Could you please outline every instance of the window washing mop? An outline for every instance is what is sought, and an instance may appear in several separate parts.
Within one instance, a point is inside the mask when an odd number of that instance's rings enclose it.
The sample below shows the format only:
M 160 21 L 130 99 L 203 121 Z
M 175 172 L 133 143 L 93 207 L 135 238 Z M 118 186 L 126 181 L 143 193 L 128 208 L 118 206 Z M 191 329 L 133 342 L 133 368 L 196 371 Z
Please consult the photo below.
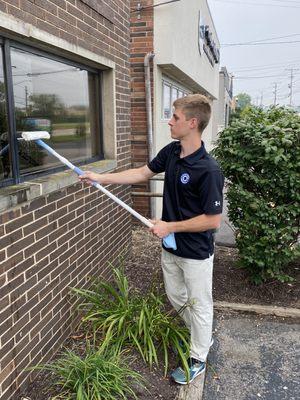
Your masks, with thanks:
M 43 148 L 49 153 L 53 155 L 69 168 L 79 175 L 79 176 L 84 174 L 84 171 L 74 165 L 68 160 L 60 155 L 41 139 L 49 139 L 50 137 L 49 133 L 45 131 L 33 131 L 31 132 L 22 132 L 22 138 L 26 141 L 34 141 L 38 145 Z M 92 182 L 93 186 L 98 189 L 130 213 L 145 225 L 149 228 L 153 228 L 153 224 L 146 218 L 141 215 L 102 186 L 96 182 Z M 165 247 L 174 249 L 175 250 L 177 249 L 174 232 L 170 234 L 163 238 L 163 243 Z

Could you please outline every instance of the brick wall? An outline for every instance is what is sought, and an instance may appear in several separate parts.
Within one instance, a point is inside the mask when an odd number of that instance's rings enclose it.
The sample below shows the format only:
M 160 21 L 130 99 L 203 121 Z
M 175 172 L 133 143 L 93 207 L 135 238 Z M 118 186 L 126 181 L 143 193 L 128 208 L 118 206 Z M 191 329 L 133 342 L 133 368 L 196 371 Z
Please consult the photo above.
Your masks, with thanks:
M 19 391 L 26 389 L 29 373 L 24 369 L 30 366 L 48 361 L 72 330 L 77 321 L 68 297 L 69 287 L 76 286 L 86 287 L 89 283 L 89 276 L 109 275 L 108 260 L 112 261 L 130 242 L 131 234 L 131 216 L 93 188 L 84 188 L 78 183 L 9 210 L 0 215 L 0 277 L 1 297 L 0 320 L 0 358 L 1 362 L 0 379 L 0 400 L 17 399 Z M 110 59 L 116 63 L 116 83 L 117 153 L 118 169 L 129 168 L 131 163 L 130 132 L 129 42 L 129 0 L 108 1 L 78 0 L 0 0 L 0 10 L 16 17 L 41 29 Z M 116 195 L 128 203 L 131 201 L 128 187 L 115 187 L 108 187 Z
M 153 5 L 153 0 L 145 0 L 139 1 L 133 0 L 131 3 L 130 32 L 131 38 L 130 58 L 131 66 L 131 135 L 132 163 L 133 167 L 139 167 L 145 165 L 148 160 L 147 122 L 146 115 L 145 87 L 144 68 L 144 59 L 145 55 L 153 50 L 153 8 L 146 9 L 136 13 L 135 11 L 139 2 L 143 8 L 144 7 Z M 143 197 L 135 197 L 133 200 L 134 208 L 145 216 L 150 217 L 150 202 L 149 198 Z M 133 191 L 149 191 L 149 184 L 133 185 Z

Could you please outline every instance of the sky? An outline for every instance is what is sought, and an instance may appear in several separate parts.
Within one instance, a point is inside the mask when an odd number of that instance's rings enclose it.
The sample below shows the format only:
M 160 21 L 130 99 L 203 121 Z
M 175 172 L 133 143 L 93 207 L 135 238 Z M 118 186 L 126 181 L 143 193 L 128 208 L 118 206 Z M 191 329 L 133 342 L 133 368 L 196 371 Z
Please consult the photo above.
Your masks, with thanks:
M 234 76 L 233 85 L 234 95 L 244 91 L 251 96 L 253 104 L 267 106 L 274 104 L 276 90 L 276 104 L 285 105 L 300 106 L 300 0 L 207 0 L 221 45 L 221 57 L 220 66 L 226 66 L 228 72 Z M 257 45 L 236 45 L 245 42 L 261 43 Z M 289 85 L 292 80 L 292 96 L 291 98 Z M 272 42 L 286 42 L 282 43 L 265 44 Z

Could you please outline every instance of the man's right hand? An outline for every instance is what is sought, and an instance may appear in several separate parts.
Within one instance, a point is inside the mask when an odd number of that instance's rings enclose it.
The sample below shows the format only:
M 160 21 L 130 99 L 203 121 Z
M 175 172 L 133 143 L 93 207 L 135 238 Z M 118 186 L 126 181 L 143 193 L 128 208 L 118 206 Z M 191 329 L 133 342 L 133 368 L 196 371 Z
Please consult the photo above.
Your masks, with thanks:
M 138 183 L 145 182 L 153 176 L 156 175 L 148 167 L 146 164 L 145 166 L 138 168 L 131 169 L 120 172 L 114 173 L 109 173 L 99 174 L 89 171 L 84 171 L 84 174 L 79 177 L 81 181 L 90 185 L 95 181 L 103 185 L 112 184 L 128 184 L 130 185 Z
M 84 174 L 80 176 L 79 177 L 80 181 L 89 185 L 92 185 L 92 181 L 93 182 L 101 183 L 101 175 L 90 171 L 84 171 Z

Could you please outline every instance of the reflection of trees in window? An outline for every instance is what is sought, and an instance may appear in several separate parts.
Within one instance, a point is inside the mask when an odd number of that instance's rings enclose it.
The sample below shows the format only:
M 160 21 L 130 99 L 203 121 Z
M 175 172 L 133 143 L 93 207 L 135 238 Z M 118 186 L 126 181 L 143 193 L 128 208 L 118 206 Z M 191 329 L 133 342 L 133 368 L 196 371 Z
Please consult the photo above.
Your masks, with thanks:
M 20 166 L 24 170 L 29 167 L 27 166 L 34 167 L 42 166 L 46 155 L 44 151 L 36 144 L 34 142 L 18 141 L 19 158 Z
M 0 82 L 0 179 L 4 179 L 9 177 L 11 169 L 10 166 L 10 161 L 8 143 L 8 132 L 7 134 L 8 128 L 7 122 L 6 103 L 6 95 L 5 86 L 4 82 Z
M 35 167 L 43 165 L 43 162 L 45 155 L 44 151 L 37 145 L 33 142 L 27 142 L 23 140 L 18 140 L 18 150 L 20 167 L 25 169 L 28 168 L 28 165 Z M 27 113 L 23 109 L 15 108 L 16 124 L 17 134 L 17 138 L 20 139 L 21 137 L 21 132 L 24 131 L 40 130 L 39 127 L 34 127 L 28 123 Z
M 5 86 L 3 82 L 0 82 L 0 134 L 7 132 L 7 125 L 6 106 L 5 87 Z
M 28 131 L 36 130 L 47 130 L 50 134 L 52 130 L 51 124 L 62 119 L 66 114 L 66 110 L 64 105 L 57 94 L 51 94 L 43 93 L 41 94 L 33 94 L 29 96 L 29 103 L 26 110 L 22 109 L 16 109 L 17 131 L 30 130 Z M 20 160 L 20 166 L 22 170 L 26 170 L 29 166 L 34 167 L 42 166 L 44 164 L 45 152 L 38 146 L 34 143 L 26 143 L 22 141 L 18 143 Z
M 85 137 L 86 135 L 86 125 L 83 123 L 76 125 L 76 136 L 81 137 Z
M 54 94 L 33 94 L 29 96 L 30 103 L 28 107 L 28 112 L 31 116 L 36 117 L 50 118 L 54 123 L 56 119 L 66 116 L 66 109 L 63 103 L 60 99 L 58 95 Z

